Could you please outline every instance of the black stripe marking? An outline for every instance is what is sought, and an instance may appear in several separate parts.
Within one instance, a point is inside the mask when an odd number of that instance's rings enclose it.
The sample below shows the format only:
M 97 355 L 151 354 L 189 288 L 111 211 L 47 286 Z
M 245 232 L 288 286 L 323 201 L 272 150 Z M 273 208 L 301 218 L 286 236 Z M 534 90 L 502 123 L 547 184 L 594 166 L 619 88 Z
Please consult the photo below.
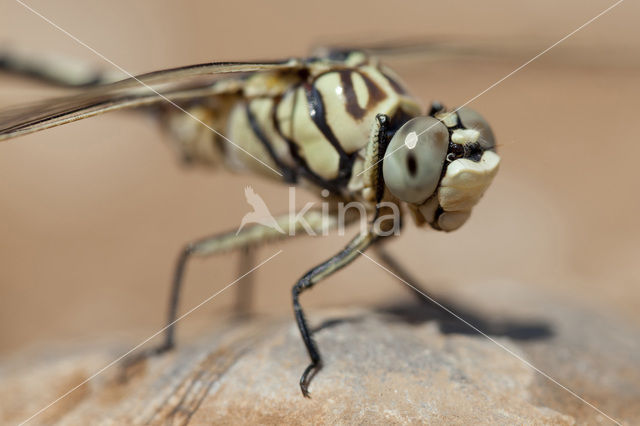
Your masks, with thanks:
M 309 113 L 316 126 L 324 136 L 336 150 L 339 155 L 338 177 L 334 179 L 338 184 L 346 185 L 351 176 L 353 165 L 357 151 L 350 154 L 346 153 L 327 122 L 326 117 L 326 112 L 321 94 L 313 83 L 305 83 L 304 88 L 307 99 Z
M 270 140 L 266 137 L 250 107 L 250 102 L 245 102 L 245 110 L 251 129 L 256 137 L 259 139 L 278 168 L 282 172 L 284 181 L 288 183 L 297 183 L 297 175 L 295 171 L 283 163 L 279 157 L 277 157 Z
M 333 180 L 327 180 L 316 174 L 309 166 L 305 159 L 299 154 L 299 146 L 285 135 L 282 131 L 277 115 L 277 109 L 284 96 L 274 98 L 272 109 L 271 116 L 274 127 L 276 131 L 286 142 L 291 156 L 298 168 L 296 172 L 318 186 L 328 190 L 335 194 L 341 194 L 340 186 L 335 184 Z M 299 88 L 300 84 L 294 84 L 288 91 L 294 92 L 294 102 L 291 111 L 292 114 L 295 109 L 297 98 L 295 95 L 295 91 Z
M 409 94 L 405 88 L 397 81 L 396 80 L 386 73 L 380 68 L 378 68 L 378 71 L 386 78 L 390 85 L 396 92 L 397 93 L 401 95 L 409 95 Z
M 371 78 L 362 72 L 347 69 L 336 72 L 339 74 L 341 83 L 346 100 L 346 110 L 351 116 L 357 120 L 361 120 L 365 116 L 367 112 L 372 110 L 376 105 L 387 97 L 387 95 Z M 360 75 L 364 82 L 368 92 L 368 97 L 367 104 L 365 108 L 360 107 L 355 90 L 353 79 L 353 73 Z

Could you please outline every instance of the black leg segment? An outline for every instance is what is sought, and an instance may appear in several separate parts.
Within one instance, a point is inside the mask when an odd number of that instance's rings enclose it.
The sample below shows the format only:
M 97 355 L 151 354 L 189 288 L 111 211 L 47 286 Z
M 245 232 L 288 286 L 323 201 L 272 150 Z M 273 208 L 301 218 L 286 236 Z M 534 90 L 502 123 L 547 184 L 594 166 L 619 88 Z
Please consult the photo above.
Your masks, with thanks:
M 300 379 L 300 386 L 303 396 L 309 398 L 308 386 L 311 379 L 322 366 L 322 360 L 317 345 L 313 339 L 310 331 L 302 308 L 299 301 L 299 295 L 304 291 L 312 287 L 318 282 L 350 263 L 375 240 L 373 235 L 369 233 L 363 233 L 354 238 L 344 249 L 337 254 L 308 272 L 296 283 L 292 290 L 293 308 L 296 321 L 311 361 L 304 371 Z

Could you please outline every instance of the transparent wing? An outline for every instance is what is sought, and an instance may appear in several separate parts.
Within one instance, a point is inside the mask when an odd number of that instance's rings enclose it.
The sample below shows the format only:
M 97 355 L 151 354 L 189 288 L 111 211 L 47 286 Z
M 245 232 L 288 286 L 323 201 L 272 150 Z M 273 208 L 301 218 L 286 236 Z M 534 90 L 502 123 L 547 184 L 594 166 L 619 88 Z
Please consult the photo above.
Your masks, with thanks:
M 0 140 L 7 139 L 34 132 L 115 110 L 153 104 L 170 100 L 171 102 L 225 93 L 238 85 L 224 84 L 224 76 L 239 76 L 250 73 L 272 71 L 292 72 L 305 66 L 300 61 L 291 60 L 286 62 L 262 63 L 207 63 L 153 72 L 88 89 L 78 94 L 51 99 L 27 105 L 0 110 Z M 193 82 L 193 78 L 209 77 L 206 81 Z
M 384 40 L 379 42 L 351 43 L 321 43 L 312 50 L 315 56 L 330 56 L 352 51 L 363 51 L 395 67 L 407 65 L 411 66 L 417 62 L 425 62 L 445 60 L 526 60 L 534 57 L 552 46 L 552 51 L 544 55 L 545 59 L 553 57 L 557 62 L 605 65 L 615 64 L 640 65 L 640 60 L 637 55 L 630 55 L 619 50 L 599 48 L 591 45 L 578 44 L 573 40 L 569 43 L 558 43 L 557 39 L 528 36 L 512 36 L 508 37 L 459 38 L 432 37 L 428 39 L 406 39 Z
M 444 57 L 479 56 L 505 54 L 506 52 L 522 54 L 522 50 L 528 48 L 532 41 L 527 39 L 527 42 L 501 39 L 491 40 L 457 40 L 433 37 L 428 39 L 406 39 L 386 40 L 378 42 L 370 42 L 359 44 L 328 43 L 319 45 L 313 49 L 313 53 L 318 56 L 330 56 L 353 51 L 362 51 L 382 59 L 400 58 L 405 59 L 436 59 Z

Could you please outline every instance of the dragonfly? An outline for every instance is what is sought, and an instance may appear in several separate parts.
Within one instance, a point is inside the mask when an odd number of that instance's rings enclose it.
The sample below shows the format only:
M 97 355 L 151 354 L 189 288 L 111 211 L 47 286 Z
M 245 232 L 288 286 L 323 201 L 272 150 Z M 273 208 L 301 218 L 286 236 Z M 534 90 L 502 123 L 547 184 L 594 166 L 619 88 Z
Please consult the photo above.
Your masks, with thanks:
M 304 224 L 319 233 L 339 223 L 335 206 L 340 202 L 356 202 L 365 207 L 366 223 L 344 248 L 303 275 L 291 289 L 295 320 L 310 360 L 298 381 L 303 397 L 309 397 L 309 381 L 322 366 L 322 359 L 299 300 L 301 294 L 348 265 L 367 249 L 374 249 L 385 264 L 400 277 L 408 275 L 381 244 L 395 234 L 388 231 L 401 227 L 406 211 L 418 227 L 450 232 L 462 227 L 496 175 L 500 162 L 491 126 L 479 113 L 468 107 L 449 109 L 436 101 L 425 111 L 397 74 L 383 63 L 387 48 L 322 48 L 310 57 L 268 62 L 212 62 L 152 72 L 134 77 L 117 79 L 103 72 L 72 72 L 63 65 L 10 54 L 0 55 L 0 69 L 76 89 L 72 94 L 39 102 L 0 110 L 0 141 L 13 138 L 117 110 L 139 110 L 153 115 L 164 130 L 171 134 L 171 144 L 183 162 L 249 173 L 290 186 L 301 186 L 332 201 L 329 223 L 319 211 L 309 210 L 299 222 L 286 215 L 273 218 L 276 226 L 250 225 L 188 243 L 178 255 L 170 291 L 167 324 L 161 344 L 134 355 L 132 362 L 167 352 L 175 347 L 175 326 L 186 264 L 189 259 L 238 250 L 246 256 L 257 246 L 298 234 Z M 352 214 L 346 221 L 353 223 L 356 217 Z

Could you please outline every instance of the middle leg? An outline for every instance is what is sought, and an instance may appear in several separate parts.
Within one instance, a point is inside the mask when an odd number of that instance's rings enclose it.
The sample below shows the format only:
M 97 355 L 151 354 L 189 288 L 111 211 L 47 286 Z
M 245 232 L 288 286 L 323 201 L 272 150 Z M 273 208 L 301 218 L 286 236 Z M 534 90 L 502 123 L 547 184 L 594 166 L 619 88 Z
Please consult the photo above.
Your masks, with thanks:
M 336 227 L 337 221 L 335 217 L 323 218 L 322 213 L 316 210 L 311 210 L 304 215 L 300 221 L 291 221 L 288 215 L 278 216 L 276 221 L 283 232 L 275 228 L 271 228 L 259 225 L 248 226 L 237 232 L 233 231 L 201 239 L 186 245 L 179 255 L 174 272 L 169 301 L 168 312 L 163 341 L 158 345 L 137 353 L 125 360 L 125 367 L 137 363 L 146 358 L 164 353 L 174 348 L 175 344 L 175 331 L 179 302 L 184 280 L 184 274 L 187 262 L 193 257 L 204 257 L 237 250 L 250 251 L 259 245 L 273 241 L 299 235 L 304 228 L 302 222 L 308 224 L 309 228 L 317 233 L 323 232 L 325 226 Z M 251 261 L 247 257 L 246 261 Z

